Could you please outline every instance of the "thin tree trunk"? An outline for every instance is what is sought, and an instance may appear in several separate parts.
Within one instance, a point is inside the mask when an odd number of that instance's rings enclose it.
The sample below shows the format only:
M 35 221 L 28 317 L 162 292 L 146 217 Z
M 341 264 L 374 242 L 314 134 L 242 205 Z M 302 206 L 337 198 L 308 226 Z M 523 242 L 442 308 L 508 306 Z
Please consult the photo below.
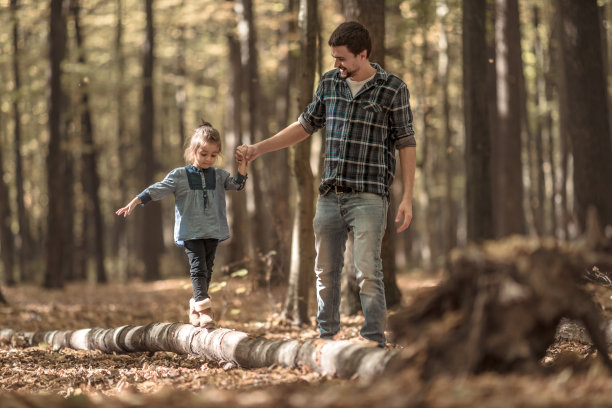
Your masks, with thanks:
M 30 281 L 32 277 L 28 270 L 27 255 L 31 256 L 33 249 L 29 218 L 25 210 L 24 197 L 24 181 L 21 150 L 21 113 L 19 105 L 19 97 L 21 90 L 21 80 L 19 59 L 21 53 L 19 47 L 19 21 L 17 13 L 19 8 L 18 4 L 18 0 L 11 0 L 11 9 L 13 24 L 13 50 L 12 61 L 14 90 L 13 111 L 14 135 L 14 154 L 16 195 L 17 215 L 19 227 L 19 231 L 15 241 L 17 254 L 18 268 L 18 274 L 21 281 Z
M 570 118 L 567 109 L 567 85 L 565 77 L 565 71 L 562 60 L 561 51 L 561 22 L 558 7 L 554 7 L 552 19 L 549 23 L 551 27 L 550 58 L 550 65 L 553 70 L 552 77 L 558 98 L 558 111 L 559 109 L 558 130 L 559 169 L 555 174 L 557 189 L 554 193 L 560 197 L 559 211 L 557 215 L 559 227 L 558 235 L 563 239 L 570 240 L 570 214 L 568 195 L 569 170 L 568 125 Z
M 221 328 L 210 331 L 204 330 L 184 323 L 152 323 L 146 326 L 124 326 L 112 329 L 93 328 L 70 331 L 17 332 L 11 329 L 0 329 L 0 341 L 4 344 L 20 344 L 28 346 L 36 346 L 41 343 L 48 343 L 53 351 L 68 348 L 79 350 L 99 350 L 105 353 L 119 353 L 167 351 L 183 355 L 191 355 L 246 368 L 270 367 L 274 365 L 293 368 L 305 366 L 323 375 L 344 378 L 372 378 L 381 374 L 392 359 L 399 352 L 356 344 L 349 341 L 339 341 L 316 339 L 303 341 L 297 340 L 273 340 L 260 337 L 249 337 L 248 333 Z
M 88 221 L 83 223 L 85 241 L 90 244 L 86 247 L 87 258 L 93 258 L 95 262 L 96 279 L 97 283 L 105 283 L 107 279 L 104 264 L 105 257 L 104 240 L 104 224 L 100 204 L 99 190 L 100 186 L 100 179 L 97 169 L 97 149 L 94 142 L 92 118 L 89 103 L 89 97 L 88 78 L 83 78 L 80 83 L 81 101 L 80 105 L 82 146 L 82 181 L 85 198 L 88 203 L 85 207 L 85 215 Z M 80 25 L 80 7 L 79 0 L 72 0 L 72 11 L 75 29 L 75 34 L 79 55 L 78 59 L 80 64 L 86 64 L 84 40 Z M 93 221 L 93 226 L 89 221 Z
M 65 137 L 64 104 L 66 99 L 63 92 L 61 83 L 62 77 L 62 70 L 61 65 L 64 59 L 66 48 L 66 13 L 65 0 L 51 0 L 50 5 L 49 60 L 50 66 L 48 80 L 48 96 L 49 116 L 48 120 L 49 134 L 49 149 L 47 159 L 47 178 L 49 202 L 47 220 L 45 287 L 50 288 L 60 288 L 64 285 L 63 266 L 65 261 L 63 257 L 65 238 L 63 223 L 64 215 L 71 216 L 71 214 L 64 214 L 64 201 L 65 193 L 63 189 L 64 172 L 66 161 L 63 157 L 62 146 L 62 141 Z
M 602 43 L 599 25 L 599 12 L 596 0 L 586 0 L 579 2 L 568 0 L 558 1 L 562 41 L 561 40 L 562 57 L 567 90 L 566 105 L 566 112 L 571 112 L 571 118 L 568 122 L 568 134 L 574 161 L 574 186 L 575 210 L 579 230 L 584 232 L 587 212 L 592 206 L 596 211 L 603 226 L 612 225 L 612 200 L 610 200 L 610 180 L 612 180 L 612 142 L 610 127 L 607 86 L 601 45 Z
M 488 104 L 487 82 L 482 78 L 487 78 L 488 62 L 486 34 L 486 0 L 463 0 L 463 93 L 466 142 L 466 197 L 467 219 L 467 237 L 469 241 L 481 241 L 493 237 L 493 230 L 490 157 L 491 148 L 490 141 L 490 122 Z
M 496 0 L 496 52 L 498 125 L 497 136 L 499 145 L 498 154 L 494 159 L 497 164 L 495 171 L 495 182 L 498 186 L 496 197 L 496 236 L 502 237 L 514 234 L 523 234 L 525 230 L 525 218 L 523 208 L 523 188 L 521 150 L 521 103 L 520 82 L 522 75 L 522 68 L 518 6 L 518 0 Z
M 11 230 L 11 212 L 8 186 L 2 177 L 0 177 L 0 254 L 3 270 L 2 283 L 9 285 L 15 285 L 14 272 L 14 257 L 15 251 L 13 234 Z M 0 174 L 5 174 L 3 160 L 3 152 L 2 145 L 0 142 Z
M 142 173 L 141 180 L 145 186 L 153 184 L 157 169 L 153 143 L 155 118 L 153 84 L 154 48 L 153 0 L 146 0 L 145 4 L 146 16 L 146 39 L 143 47 L 144 53 L 142 87 L 142 108 L 140 120 L 140 141 L 143 160 L 141 161 Z M 161 205 L 154 203 L 147 207 L 145 211 L 140 212 L 141 227 L 139 236 L 141 241 L 140 250 L 140 256 L 144 264 L 144 279 L 148 281 L 160 279 L 159 258 L 163 250 L 161 215 Z
M 315 190 L 312 171 L 310 165 L 311 137 L 295 146 L 293 168 L 298 189 L 292 241 L 291 284 L 289 288 L 293 291 L 288 293 L 284 312 L 287 319 L 297 324 L 308 324 L 310 320 L 308 309 L 310 295 L 314 280 L 315 245 L 312 221 L 314 217 L 314 200 Z M 299 86 L 298 102 L 299 106 L 305 106 L 312 97 L 316 62 L 317 6 L 317 0 L 300 0 L 300 17 L 298 24 L 300 34 L 301 56 L 298 70 Z
M 115 97 L 116 105 L 117 132 L 115 142 L 119 168 L 116 180 L 118 188 L 118 202 L 123 203 L 128 201 L 128 191 L 129 184 L 125 175 L 134 172 L 129 163 L 127 151 L 133 146 L 126 136 L 125 94 L 125 77 L 126 65 L 123 47 L 123 0 L 116 0 L 116 11 L 115 33 L 114 44 L 114 52 L 117 63 L 117 80 L 118 84 Z M 120 280 L 124 281 L 128 279 L 129 271 L 135 269 L 129 267 L 130 259 L 128 255 L 132 250 L 134 239 L 128 239 L 135 228 L 134 222 L 126 225 L 120 217 L 115 217 L 113 223 L 113 234 L 114 238 L 111 242 L 113 252 L 117 257 L 118 261 L 117 274 Z
M 233 28 L 227 34 L 229 53 L 230 79 L 228 92 L 226 132 L 226 139 L 229 146 L 234 147 L 243 144 L 242 113 L 243 115 L 242 96 L 244 73 L 241 57 L 241 46 L 236 33 L 237 28 L 234 14 Z M 253 256 L 253 241 L 249 239 L 251 235 L 251 226 L 248 221 L 247 204 L 247 194 L 231 194 L 229 198 L 229 207 L 232 215 L 230 219 L 231 237 L 229 244 L 229 251 L 235 260 L 245 260 Z
M 451 65 L 448 40 L 447 27 L 447 20 L 449 12 L 448 5 L 446 0 L 442 0 L 438 15 L 440 19 L 439 24 L 439 36 L 438 45 L 439 49 L 438 64 L 438 75 L 442 96 L 442 117 L 443 123 L 442 128 L 444 139 L 444 159 L 445 192 L 443 208 L 443 223 L 444 227 L 443 234 L 443 253 L 446 254 L 453 248 L 457 246 L 457 223 L 456 204 L 453 195 L 453 185 L 454 175 L 456 171 L 455 160 L 455 151 L 452 138 L 453 134 L 451 127 L 451 107 L 449 93 L 449 77 Z
M 533 17 L 534 34 L 535 38 L 533 42 L 533 52 L 536 58 L 535 67 L 536 65 L 534 101 L 536 116 L 536 152 L 537 186 L 537 215 L 536 224 L 539 228 L 538 233 L 541 235 L 546 235 L 552 230 L 547 224 L 547 203 L 550 203 L 546 198 L 546 175 L 545 164 L 549 157 L 545 153 L 545 139 L 548 140 L 547 136 L 550 129 L 547 126 L 547 119 L 549 114 L 546 93 L 544 61 L 542 45 L 539 34 L 540 26 L 540 8 L 535 4 L 531 9 Z M 554 168 L 551 161 L 549 164 L 551 170 Z M 549 211 L 555 211 L 553 206 Z
M 368 59 L 384 68 L 385 64 L 385 8 L 376 0 L 342 0 L 341 5 L 346 20 L 356 20 L 363 24 L 369 31 L 372 42 L 372 52 Z M 387 218 L 387 229 L 383 238 L 381 255 L 383 267 L 385 295 L 387 306 L 391 307 L 401 302 L 401 294 L 396 281 L 396 265 L 395 258 L 396 234 L 393 228 L 395 215 L 390 214 Z M 354 273 L 352 250 L 352 245 L 347 245 L 345 252 L 350 250 L 350 253 L 345 254 L 345 260 L 351 259 L 350 263 L 346 261 L 343 273 Z M 345 285 L 344 296 L 347 299 L 355 296 L 345 292 L 358 285 L 352 283 L 353 276 L 344 278 L 345 281 L 352 282 Z M 390 206 L 389 213 L 396 209 Z
M 256 41 L 256 33 L 254 21 L 253 0 L 239 0 L 235 2 L 236 11 L 240 25 L 248 29 L 239 31 L 241 46 L 242 61 L 245 76 L 248 80 L 246 84 L 249 117 L 248 126 L 248 136 L 252 145 L 263 137 L 257 134 L 260 129 L 260 120 L 258 107 L 261 103 L 259 91 L 259 80 Z M 262 286 L 270 283 L 268 274 L 260 261 L 270 249 L 271 223 L 267 222 L 271 217 L 268 211 L 260 176 L 263 172 L 261 161 L 255 161 L 250 167 L 249 171 L 253 180 L 252 187 L 256 217 L 254 217 L 251 230 L 253 243 L 255 247 L 256 262 L 254 266 L 257 281 Z

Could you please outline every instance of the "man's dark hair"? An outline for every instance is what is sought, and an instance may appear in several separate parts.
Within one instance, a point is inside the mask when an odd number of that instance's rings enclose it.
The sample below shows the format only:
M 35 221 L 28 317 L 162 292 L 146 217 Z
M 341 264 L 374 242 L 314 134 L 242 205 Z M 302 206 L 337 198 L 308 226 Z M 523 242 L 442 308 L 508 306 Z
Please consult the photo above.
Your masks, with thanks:
M 349 21 L 341 24 L 334 30 L 329 39 L 328 45 L 333 47 L 342 46 L 346 46 L 349 51 L 355 55 L 356 55 L 365 50 L 367 51 L 367 57 L 369 57 L 371 53 L 371 47 L 372 49 L 370 34 L 366 27 L 356 21 Z

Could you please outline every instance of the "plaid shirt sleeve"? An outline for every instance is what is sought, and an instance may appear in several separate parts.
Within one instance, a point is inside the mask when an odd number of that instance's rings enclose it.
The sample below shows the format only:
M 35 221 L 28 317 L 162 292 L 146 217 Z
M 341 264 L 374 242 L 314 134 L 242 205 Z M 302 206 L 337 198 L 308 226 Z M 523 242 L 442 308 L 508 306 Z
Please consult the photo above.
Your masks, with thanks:
M 406 84 L 401 84 L 391 106 L 389 123 L 391 137 L 396 140 L 396 148 L 399 149 L 406 147 L 412 147 L 416 146 L 415 133 L 413 129 L 413 117 L 409 102 L 409 92 Z
M 312 134 L 325 126 L 326 108 L 323 97 L 323 83 L 320 82 L 311 103 L 306 108 L 300 116 L 298 120 L 307 133 Z

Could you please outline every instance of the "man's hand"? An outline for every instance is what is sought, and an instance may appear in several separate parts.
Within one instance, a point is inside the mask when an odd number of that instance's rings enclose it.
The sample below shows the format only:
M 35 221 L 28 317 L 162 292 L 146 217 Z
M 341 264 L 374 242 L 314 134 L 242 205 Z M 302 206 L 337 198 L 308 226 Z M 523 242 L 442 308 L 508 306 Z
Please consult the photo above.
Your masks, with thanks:
M 397 229 L 398 234 L 399 233 L 407 229 L 411 222 L 413 214 L 412 213 L 412 200 L 405 199 L 400 202 L 398 207 L 398 211 L 395 220 L 396 223 L 403 222 Z
M 253 160 L 259 156 L 256 145 L 241 145 L 236 148 L 235 155 L 235 159 L 238 163 L 245 159 L 248 163 Z
M 247 173 L 247 169 L 248 161 L 246 158 L 248 154 L 248 146 L 246 145 L 241 145 L 236 148 L 235 158 L 238 164 L 238 170 L 242 175 L 246 175 Z

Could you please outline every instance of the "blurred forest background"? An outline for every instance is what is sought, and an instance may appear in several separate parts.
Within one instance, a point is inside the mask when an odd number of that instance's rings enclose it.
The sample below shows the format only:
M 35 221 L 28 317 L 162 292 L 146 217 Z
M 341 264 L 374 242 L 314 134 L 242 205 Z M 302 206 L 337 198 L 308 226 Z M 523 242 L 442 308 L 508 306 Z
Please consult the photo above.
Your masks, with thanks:
M 410 90 L 418 148 L 413 221 L 409 231 L 396 235 L 393 221 L 398 201 L 392 200 L 384 249 L 387 298 L 391 305 L 400 302 L 394 275 L 414 271 L 434 276 L 443 268 L 447 253 L 456 246 L 517 234 L 573 241 L 581 236 L 589 218 L 606 234 L 612 235 L 612 145 L 608 80 L 610 75 L 612 3 L 608 0 L 197 0 L 0 0 L 0 263 L 1 285 L 35 284 L 57 289 L 72 281 L 119 282 L 189 276 L 184 252 L 173 244 L 173 199 L 151 204 L 124 220 L 113 212 L 173 168 L 183 166 L 183 145 L 202 117 L 211 122 L 224 136 L 222 166 L 234 174 L 233 148 L 267 138 L 295 120 L 311 98 L 320 74 L 334 67 L 326 41 L 335 26 L 348 19 L 360 19 L 370 30 L 375 41 L 371 60 L 404 79 Z M 286 309 L 304 310 L 299 304 L 313 294 L 312 218 L 319 179 L 323 133 L 319 132 L 298 147 L 266 155 L 250 165 L 247 192 L 227 195 L 232 238 L 218 248 L 215 275 L 246 268 L 259 285 L 288 285 Z M 399 197 L 399 181 L 392 192 Z

